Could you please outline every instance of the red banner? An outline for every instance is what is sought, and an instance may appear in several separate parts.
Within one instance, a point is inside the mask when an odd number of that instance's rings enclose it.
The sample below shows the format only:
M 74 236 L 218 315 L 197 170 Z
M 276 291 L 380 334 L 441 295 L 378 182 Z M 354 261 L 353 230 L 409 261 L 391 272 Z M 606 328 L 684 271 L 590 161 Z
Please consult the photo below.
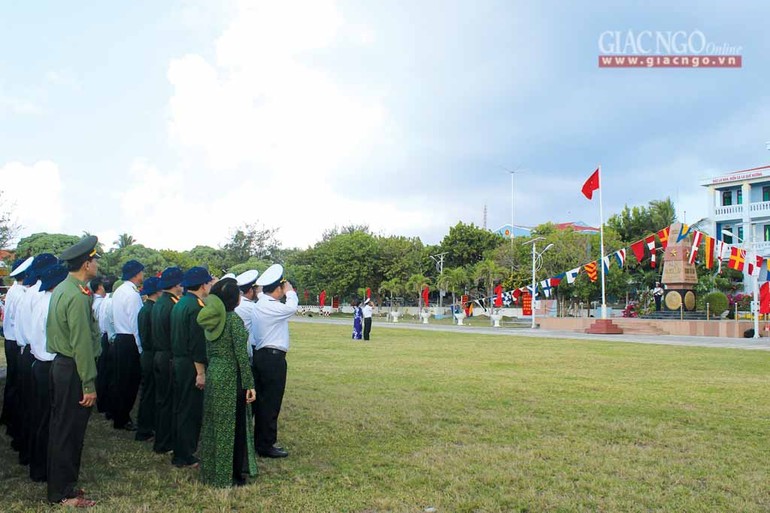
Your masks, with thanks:
M 532 316 L 532 295 L 528 292 L 526 292 L 521 295 L 522 303 L 522 307 L 523 311 L 522 314 L 526 316 Z
M 423 304 L 424 306 L 428 306 L 429 302 L 429 287 L 426 286 L 423 290 L 422 293 Z
M 319 300 L 319 305 L 323 307 L 325 303 L 326 297 L 326 291 L 324 290 L 320 293 Z
M 371 298 L 371 288 L 367 288 L 366 291 L 366 298 Z
M 498 284 L 495 288 L 494 293 L 495 291 L 495 299 L 494 306 L 498 308 L 502 307 L 503 303 L 502 294 L 503 294 L 503 290 L 502 286 Z

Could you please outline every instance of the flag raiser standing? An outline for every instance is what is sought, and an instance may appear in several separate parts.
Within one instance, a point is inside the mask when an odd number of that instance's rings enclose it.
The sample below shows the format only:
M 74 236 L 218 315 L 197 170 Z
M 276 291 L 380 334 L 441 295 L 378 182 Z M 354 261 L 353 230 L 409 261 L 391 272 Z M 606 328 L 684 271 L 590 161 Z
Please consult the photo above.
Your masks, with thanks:
M 601 165 L 598 165 L 597 169 L 591 174 L 582 187 L 582 192 L 588 200 L 592 200 L 593 195 L 593 191 L 598 190 L 599 192 L 600 229 L 600 246 L 601 256 L 603 259 L 605 254 L 604 247 L 603 220 L 602 191 L 600 185 Z M 605 284 L 605 266 L 601 264 L 601 279 L 602 301 L 602 319 L 607 319 L 606 297 Z

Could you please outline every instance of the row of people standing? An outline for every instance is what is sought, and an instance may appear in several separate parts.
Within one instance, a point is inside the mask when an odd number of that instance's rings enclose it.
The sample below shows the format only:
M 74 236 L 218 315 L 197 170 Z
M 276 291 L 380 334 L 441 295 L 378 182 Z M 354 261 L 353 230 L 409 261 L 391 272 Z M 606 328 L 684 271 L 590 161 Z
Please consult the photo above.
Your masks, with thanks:
M 123 283 L 110 295 L 96 279 L 98 260 L 95 237 L 87 237 L 59 256 L 65 265 L 58 265 L 59 287 L 48 280 L 40 286 L 55 288 L 43 344 L 51 353 L 50 437 L 46 476 L 49 501 L 79 506 L 92 505 L 76 487 L 85 430 L 94 403 L 111 419 L 116 429 L 135 430 L 130 416 L 140 385 L 141 391 L 135 439 L 154 440 L 153 449 L 159 453 L 173 453 L 173 465 L 198 467 L 196 454 L 202 426 L 206 429 L 201 451 L 204 481 L 223 486 L 243 483 L 243 473 L 255 474 L 254 449 L 262 457 L 284 457 L 288 453 L 276 445 L 277 423 L 286 377 L 285 355 L 288 350 L 288 319 L 297 309 L 297 298 L 290 284 L 283 279 L 281 266 L 273 266 L 259 278 L 265 291 L 255 304 L 258 272 L 216 282 L 206 269 L 197 266 L 184 273 L 178 268 L 168 268 L 158 277 L 143 279 L 143 265 L 133 260 L 123 266 Z M 24 371 L 9 358 L 9 371 L 3 415 L 10 433 L 28 432 L 14 419 L 27 417 L 11 382 L 22 383 Z M 9 293 L 4 329 L 13 336 L 17 292 Z M 48 270 L 45 262 L 58 262 L 52 255 L 27 262 L 31 274 Z M 250 417 L 244 405 L 255 400 L 254 444 L 245 436 Z M 222 448 L 222 429 L 233 430 L 230 447 Z M 26 354 L 10 346 L 13 338 L 8 337 L 6 353 L 19 353 L 17 364 Z M 29 279 L 22 263 L 14 268 L 14 275 Z M 229 454 L 227 477 L 221 470 Z M 252 371 L 242 372 L 252 358 Z M 29 446 L 14 438 L 15 446 Z M 229 393 L 232 402 L 222 402 Z M 252 384 L 256 379 L 259 395 Z

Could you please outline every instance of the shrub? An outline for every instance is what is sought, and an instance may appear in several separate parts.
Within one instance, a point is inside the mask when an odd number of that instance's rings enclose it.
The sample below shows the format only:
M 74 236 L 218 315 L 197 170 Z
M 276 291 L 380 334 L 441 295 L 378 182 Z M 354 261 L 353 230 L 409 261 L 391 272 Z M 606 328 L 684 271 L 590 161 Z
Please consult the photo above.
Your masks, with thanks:
M 709 305 L 710 314 L 716 316 L 720 316 L 727 310 L 729 305 L 727 296 L 721 292 L 715 291 L 705 295 L 704 302 Z

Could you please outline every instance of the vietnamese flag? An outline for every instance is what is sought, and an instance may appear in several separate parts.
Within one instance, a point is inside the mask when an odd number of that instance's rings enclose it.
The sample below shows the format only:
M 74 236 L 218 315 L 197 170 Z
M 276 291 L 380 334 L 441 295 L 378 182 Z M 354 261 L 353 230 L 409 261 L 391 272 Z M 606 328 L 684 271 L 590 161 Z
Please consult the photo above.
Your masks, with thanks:
M 494 288 L 495 296 L 494 306 L 498 308 L 502 307 L 503 303 L 502 294 L 503 294 L 503 290 L 502 286 L 499 284 Z
M 322 291 L 321 292 L 319 298 L 319 305 L 323 307 L 325 304 L 326 295 L 326 291 L 324 290 Z
M 422 297 L 424 305 L 424 306 L 428 306 L 429 304 L 429 288 L 430 287 L 426 286 L 425 287 L 422 291 Z
M 583 194 L 587 199 L 592 200 L 593 191 L 600 189 L 599 167 L 594 172 L 586 181 L 583 186 L 581 190 Z
M 770 282 L 764 282 L 760 288 L 759 301 L 760 302 L 759 309 L 759 314 L 766 314 L 770 313 Z

